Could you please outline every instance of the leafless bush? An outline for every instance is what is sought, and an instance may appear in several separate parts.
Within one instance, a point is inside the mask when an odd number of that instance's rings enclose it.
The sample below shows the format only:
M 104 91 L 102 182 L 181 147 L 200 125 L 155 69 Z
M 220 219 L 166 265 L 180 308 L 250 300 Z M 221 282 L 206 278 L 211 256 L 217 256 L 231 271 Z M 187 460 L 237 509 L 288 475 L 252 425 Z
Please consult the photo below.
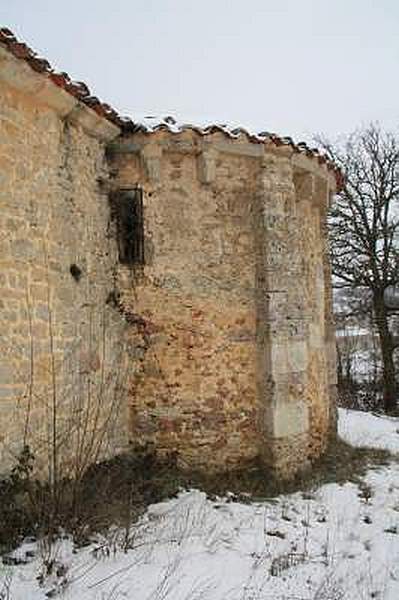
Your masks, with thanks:
M 22 435 L 21 455 L 10 447 L 10 454 L 14 456 L 14 466 L 9 477 L 0 482 L 0 505 L 5 497 L 15 517 L 22 508 L 23 514 L 13 530 L 19 536 L 22 522 L 25 529 L 28 513 L 32 529 L 51 536 L 67 523 L 81 533 L 90 529 L 90 522 L 81 520 L 85 495 L 82 491 L 83 482 L 90 467 L 120 451 L 120 420 L 126 399 L 127 381 L 127 352 L 121 335 L 126 327 L 112 308 L 105 306 L 100 310 L 88 300 L 82 308 L 81 322 L 76 324 L 76 334 L 66 345 L 55 323 L 49 284 L 47 285 L 47 360 L 39 378 L 37 372 L 38 357 L 43 358 L 44 341 L 35 339 L 32 314 L 33 308 L 28 291 L 26 297 L 30 356 L 26 392 L 17 404 L 15 420 L 19 422 Z M 117 330 L 119 345 L 114 344 Z
M 12 580 L 12 575 L 11 571 L 7 571 L 0 582 L 0 600 L 12 600 L 11 590 Z
M 346 594 L 341 584 L 335 581 L 333 575 L 329 575 L 325 578 L 324 578 L 321 584 L 317 589 L 313 597 L 313 600 L 343 600 L 346 598 Z

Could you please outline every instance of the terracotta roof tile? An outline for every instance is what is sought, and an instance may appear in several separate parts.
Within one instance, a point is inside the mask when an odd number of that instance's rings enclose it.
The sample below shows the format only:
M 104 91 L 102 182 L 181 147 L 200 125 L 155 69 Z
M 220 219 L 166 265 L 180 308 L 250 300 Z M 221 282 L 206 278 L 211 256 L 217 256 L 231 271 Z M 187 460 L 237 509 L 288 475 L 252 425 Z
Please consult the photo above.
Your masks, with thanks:
M 90 94 L 89 88 L 82 82 L 76 82 L 71 79 L 67 73 L 55 71 L 47 60 L 39 56 L 26 44 L 19 41 L 10 29 L 6 28 L 0 28 L 0 44 L 10 52 L 17 58 L 26 61 L 32 69 L 40 73 L 46 74 L 54 84 L 63 89 L 94 110 L 98 114 L 117 125 L 122 127 L 125 121 L 114 109 L 107 104 L 102 102 L 96 97 Z
M 0 31 L 0 44 L 17 58 L 28 63 L 31 68 L 38 73 L 47 74 L 53 83 L 67 92 L 92 109 L 99 115 L 117 125 L 125 132 L 133 132 L 140 131 L 148 133 L 164 130 L 174 133 L 180 133 L 186 130 L 191 130 L 203 136 L 218 132 L 222 133 L 230 138 L 235 139 L 244 135 L 253 143 L 260 143 L 271 142 L 277 146 L 288 145 L 296 152 L 304 154 L 312 158 L 317 159 L 320 164 L 326 164 L 327 168 L 334 172 L 338 189 L 342 188 L 343 178 L 339 169 L 325 156 L 319 153 L 318 149 L 311 148 L 304 142 L 296 143 L 289 137 L 283 137 L 267 131 L 263 131 L 259 133 L 253 133 L 241 127 L 230 127 L 224 124 L 212 124 L 202 127 L 189 124 L 179 124 L 174 117 L 169 116 L 162 118 L 149 117 L 140 122 L 135 122 L 129 117 L 120 116 L 109 104 L 103 102 L 91 94 L 87 85 L 79 81 L 73 81 L 66 72 L 56 72 L 47 60 L 39 56 L 26 44 L 18 40 L 10 29 L 3 27 Z

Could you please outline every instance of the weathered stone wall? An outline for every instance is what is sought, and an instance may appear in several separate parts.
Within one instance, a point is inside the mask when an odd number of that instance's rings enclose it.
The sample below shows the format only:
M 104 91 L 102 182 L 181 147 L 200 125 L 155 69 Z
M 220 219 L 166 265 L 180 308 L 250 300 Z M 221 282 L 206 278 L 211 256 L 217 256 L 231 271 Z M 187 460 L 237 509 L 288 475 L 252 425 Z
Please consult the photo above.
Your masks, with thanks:
M 334 425 L 335 352 L 325 212 L 336 181 L 326 165 L 292 145 L 248 137 L 244 132 L 229 137 L 220 131 L 201 133 L 192 129 L 120 135 L 120 129 L 0 46 L 0 312 L 0 417 L 0 461 L 4 470 L 27 442 L 54 479 L 66 465 L 77 473 L 91 461 L 125 449 L 129 440 L 133 445 L 151 443 L 160 454 L 175 453 L 183 466 L 212 470 L 226 470 L 260 455 L 266 464 L 285 477 L 306 466 L 323 451 Z M 126 266 L 118 263 L 117 224 L 109 204 L 117 202 L 118 192 L 140 186 L 144 194 L 145 266 Z
M 242 140 L 228 140 L 218 132 L 203 138 L 190 130 L 177 134 L 165 132 L 131 135 L 113 145 L 113 167 L 117 173 L 116 185 L 121 188 L 141 186 L 144 191 L 146 246 L 146 266 L 132 278 L 127 270 L 119 270 L 119 285 L 126 309 L 145 318 L 150 332 L 142 342 L 141 365 L 131 386 L 131 439 L 148 440 L 161 452 L 176 452 L 183 464 L 210 469 L 229 468 L 260 453 L 267 464 L 286 476 L 305 466 L 325 449 L 331 424 L 330 389 L 332 357 L 328 342 L 331 331 L 329 280 L 326 246 L 325 214 L 332 183 L 327 170 L 295 158 L 291 149 L 271 149 Z
M 101 186 L 108 178 L 108 168 L 104 157 L 105 142 L 67 114 L 69 99 L 53 86 L 54 97 L 34 94 L 34 90 L 42 90 L 41 77 L 13 58 L 15 82 L 0 78 L 0 338 L 0 463 L 3 470 L 12 463 L 24 443 L 28 443 L 38 456 L 41 468 L 46 468 L 55 476 L 66 456 L 76 466 L 96 457 L 97 449 L 102 455 L 125 448 L 126 419 L 123 392 L 126 375 L 126 353 L 124 347 L 124 320 L 106 301 L 114 286 L 117 255 L 116 244 L 109 234 L 110 217 L 108 199 Z M 118 134 L 111 127 L 110 138 Z M 1 73 L 7 74 L 7 63 Z
M 264 461 L 282 474 L 289 474 L 307 466 L 312 459 L 320 455 L 326 446 L 331 425 L 326 322 L 328 282 L 325 278 L 326 228 L 322 227 L 329 198 L 328 177 L 323 177 L 323 172 L 315 173 L 305 164 L 299 164 L 290 150 L 285 149 L 266 157 L 262 163 L 259 179 L 259 211 L 261 216 L 258 220 L 258 309 L 259 327 L 258 364 L 260 427 L 263 434 L 261 448 Z
M 253 230 L 253 200 L 256 184 L 256 161 L 250 157 L 216 157 L 208 167 L 202 163 L 205 157 L 196 158 L 196 141 L 189 135 L 181 137 L 157 159 L 156 154 L 163 144 L 169 144 L 169 135 L 155 137 L 144 151 L 145 158 L 129 151 L 129 138 L 122 142 L 113 164 L 118 170 L 117 185 L 122 188 L 141 184 L 144 190 L 146 249 L 146 265 L 133 284 L 130 272 L 122 268 L 118 274 L 124 305 L 150 322 L 147 344 L 143 344 L 141 368 L 131 386 L 130 425 L 132 440 L 153 442 L 159 452 L 177 452 L 182 465 L 206 468 L 228 468 L 258 453 L 256 422 L 256 378 L 255 367 L 256 347 L 255 254 Z M 214 174 L 212 183 L 207 183 L 207 168 Z

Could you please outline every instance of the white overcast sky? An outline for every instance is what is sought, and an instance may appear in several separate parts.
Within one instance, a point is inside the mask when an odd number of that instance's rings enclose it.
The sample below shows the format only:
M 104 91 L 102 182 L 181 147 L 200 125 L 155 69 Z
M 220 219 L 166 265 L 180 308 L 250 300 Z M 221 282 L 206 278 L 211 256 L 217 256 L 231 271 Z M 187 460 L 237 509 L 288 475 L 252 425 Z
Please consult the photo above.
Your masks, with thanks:
M 0 0 L 0 24 L 9 28 L 58 68 L 69 73 L 72 78 L 85 81 L 95 94 L 121 112 L 135 118 L 145 115 L 173 115 L 182 120 L 194 122 L 213 121 L 244 125 L 255 131 L 267 130 L 301 139 L 322 131 L 331 137 L 351 131 L 359 125 L 378 120 L 385 128 L 397 131 L 399 123 L 399 0 L 61 0 Z

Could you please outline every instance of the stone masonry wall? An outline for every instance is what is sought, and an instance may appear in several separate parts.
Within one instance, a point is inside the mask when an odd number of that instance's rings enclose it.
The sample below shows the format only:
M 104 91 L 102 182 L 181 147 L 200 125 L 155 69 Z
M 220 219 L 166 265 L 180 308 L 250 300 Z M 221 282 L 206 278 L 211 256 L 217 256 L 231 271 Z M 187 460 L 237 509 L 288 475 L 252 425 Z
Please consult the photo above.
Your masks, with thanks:
M 168 135 L 159 137 L 145 150 L 150 153 L 144 162 L 137 154 L 121 151 L 116 154 L 113 166 L 118 169 L 117 186 L 123 188 L 141 184 L 144 190 L 146 249 L 146 264 L 142 273 L 138 272 L 134 281 L 128 269 L 120 269 L 119 283 L 124 305 L 148 321 L 150 331 L 143 345 L 141 367 L 131 385 L 130 430 L 132 441 L 151 442 L 160 453 L 176 452 L 183 466 L 220 469 L 229 468 L 258 454 L 255 399 L 256 393 L 256 341 L 255 258 L 253 228 L 253 199 L 256 182 L 256 162 L 251 158 L 219 156 L 212 165 L 215 176 L 212 184 L 206 182 L 205 166 L 196 160 L 195 140 L 189 136 L 165 151 L 159 165 L 156 161 L 157 144 L 168 143 Z
M 123 386 L 126 379 L 126 350 L 124 342 L 125 323 L 120 314 L 106 302 L 114 287 L 117 253 L 115 240 L 109 235 L 110 215 L 107 195 L 101 187 L 108 178 L 108 168 L 104 158 L 104 142 L 84 131 L 80 125 L 60 116 L 54 108 L 0 79 L 0 337 L 1 341 L 0 356 L 0 462 L 2 471 L 12 464 L 25 442 L 37 453 L 39 466 L 54 477 L 66 463 L 76 469 L 86 461 L 118 451 L 125 446 L 126 421 Z
M 166 129 L 122 135 L 119 128 L 0 47 L 0 419 L 0 462 L 2 471 L 11 466 L 26 443 L 37 455 L 37 468 L 46 471 L 52 480 L 64 474 L 79 475 L 87 464 L 127 449 L 127 445 L 152 445 L 160 455 L 174 454 L 183 467 L 223 472 L 258 457 L 283 477 L 291 476 L 322 453 L 335 426 L 335 358 L 326 221 L 328 201 L 335 188 L 335 178 L 326 165 L 291 145 L 250 138 L 242 132 L 230 138 L 216 128 L 204 134 L 189 128 L 174 134 Z M 121 190 L 137 188 L 143 189 L 145 266 L 119 264 L 115 203 Z
M 130 438 L 150 442 L 161 453 L 175 452 L 184 465 L 217 470 L 231 468 L 260 454 L 268 466 L 287 476 L 306 466 L 325 449 L 332 421 L 330 404 L 331 354 L 327 341 L 331 333 L 325 216 L 332 184 L 326 172 L 295 160 L 291 151 L 266 148 L 240 140 L 229 140 L 217 132 L 204 139 L 192 132 L 130 135 L 114 144 L 112 161 L 118 188 L 143 187 L 147 265 L 135 275 L 120 269 L 118 283 L 126 309 L 146 320 L 150 332 L 141 342 L 140 366 L 130 387 Z
M 257 229 L 258 281 L 257 289 L 259 326 L 258 365 L 260 428 L 263 433 L 262 455 L 266 464 L 283 474 L 289 474 L 307 466 L 310 461 L 322 453 L 328 441 L 330 425 L 330 393 L 328 380 L 326 338 L 326 282 L 324 276 L 325 229 L 319 227 L 328 199 L 327 181 L 296 165 L 290 152 L 283 150 L 279 155 L 266 156 L 261 168 L 259 180 L 258 208 L 260 216 Z

